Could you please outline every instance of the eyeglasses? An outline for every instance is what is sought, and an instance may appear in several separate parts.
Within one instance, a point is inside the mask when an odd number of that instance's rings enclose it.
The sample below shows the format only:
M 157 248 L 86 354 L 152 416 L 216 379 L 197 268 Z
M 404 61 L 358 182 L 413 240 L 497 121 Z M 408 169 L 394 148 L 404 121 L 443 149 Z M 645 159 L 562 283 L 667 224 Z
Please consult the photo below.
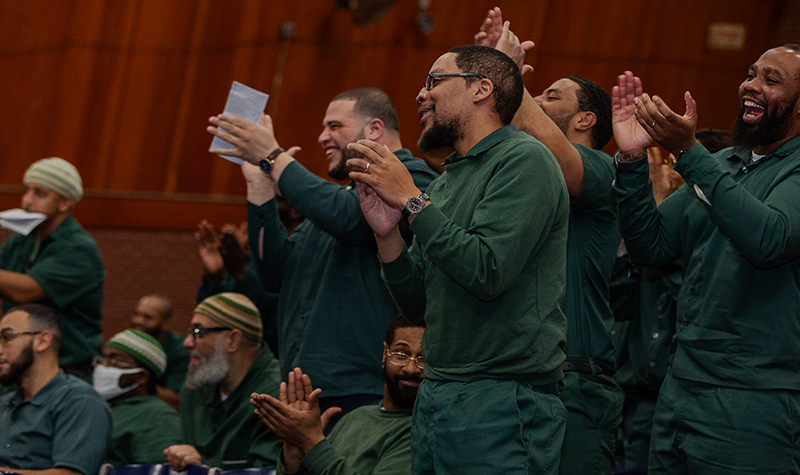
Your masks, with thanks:
M 411 357 L 405 353 L 399 352 L 394 353 L 387 350 L 386 353 L 389 358 L 389 362 L 402 367 L 407 365 L 410 361 L 414 361 L 415 365 L 420 369 L 424 369 L 425 362 L 425 358 L 421 355 L 415 358 Z
M 455 77 L 476 77 L 482 79 L 487 79 L 487 77 L 483 75 L 476 73 L 428 73 L 424 86 L 427 91 L 429 91 L 434 88 L 440 78 Z
M 189 338 L 190 336 L 194 342 L 198 337 L 207 333 L 219 332 L 232 330 L 231 328 L 225 327 L 205 327 L 207 328 L 199 327 L 195 327 L 189 329 L 187 333 Z
M 109 358 L 101 356 L 97 356 L 92 359 L 92 367 L 101 366 L 112 367 L 126 369 L 140 368 L 141 366 L 136 363 L 121 361 L 114 359 L 113 357 Z
M 6 347 L 8 343 L 16 338 L 21 335 L 34 335 L 44 332 L 42 331 L 34 331 L 18 332 L 13 330 L 7 329 L 3 329 L 0 333 L 0 347 Z

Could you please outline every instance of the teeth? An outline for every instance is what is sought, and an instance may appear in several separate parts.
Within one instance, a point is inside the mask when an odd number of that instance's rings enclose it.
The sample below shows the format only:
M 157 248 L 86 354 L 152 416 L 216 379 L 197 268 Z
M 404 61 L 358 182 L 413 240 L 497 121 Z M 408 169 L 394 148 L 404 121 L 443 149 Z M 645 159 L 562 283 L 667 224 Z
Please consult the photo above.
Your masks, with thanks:
M 744 104 L 747 107 L 751 107 L 761 109 L 764 107 L 751 100 L 746 100 L 745 99 Z

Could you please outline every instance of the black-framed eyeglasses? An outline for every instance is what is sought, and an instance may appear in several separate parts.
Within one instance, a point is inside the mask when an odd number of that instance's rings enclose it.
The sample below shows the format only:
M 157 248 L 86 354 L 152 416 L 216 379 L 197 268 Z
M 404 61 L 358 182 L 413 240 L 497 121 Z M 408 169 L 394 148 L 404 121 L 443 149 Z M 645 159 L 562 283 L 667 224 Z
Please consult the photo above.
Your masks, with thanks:
M 198 337 L 207 333 L 212 333 L 216 332 L 229 331 L 233 329 L 226 327 L 195 327 L 189 329 L 187 336 L 191 337 L 194 342 Z
M 92 367 L 101 366 L 112 367 L 116 368 L 127 369 L 140 368 L 141 365 L 134 363 L 117 360 L 112 357 L 97 356 L 92 359 Z
M 476 77 L 482 79 L 486 79 L 487 77 L 483 75 L 476 73 L 430 73 L 427 75 L 424 87 L 429 92 L 436 84 L 440 78 L 455 77 Z
M 424 369 L 425 362 L 425 358 L 421 355 L 415 358 L 401 352 L 390 352 L 387 348 L 386 353 L 389 358 L 389 362 L 402 367 L 407 365 L 410 361 L 414 361 L 415 365 L 420 369 Z
M 9 342 L 22 335 L 36 335 L 41 333 L 44 331 L 32 331 L 18 332 L 13 330 L 7 329 L 3 329 L 0 333 L 0 347 L 5 347 Z

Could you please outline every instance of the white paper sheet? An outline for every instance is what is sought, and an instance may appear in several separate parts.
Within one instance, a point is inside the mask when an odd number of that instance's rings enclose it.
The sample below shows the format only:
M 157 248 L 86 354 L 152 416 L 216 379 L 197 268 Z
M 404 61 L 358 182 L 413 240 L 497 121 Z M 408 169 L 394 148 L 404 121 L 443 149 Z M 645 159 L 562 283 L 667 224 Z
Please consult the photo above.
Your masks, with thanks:
M 223 113 L 241 118 L 253 123 L 257 123 L 265 109 L 269 96 L 263 93 L 238 82 L 233 82 Z M 209 150 L 217 148 L 233 148 L 233 145 L 215 136 L 213 139 Z M 219 155 L 224 158 L 240 165 L 244 162 L 241 159 L 233 156 Z
M 35 213 L 27 212 L 19 208 L 0 212 L 0 227 L 25 235 L 27 235 L 41 223 L 46 219 L 46 215 L 39 213 Z

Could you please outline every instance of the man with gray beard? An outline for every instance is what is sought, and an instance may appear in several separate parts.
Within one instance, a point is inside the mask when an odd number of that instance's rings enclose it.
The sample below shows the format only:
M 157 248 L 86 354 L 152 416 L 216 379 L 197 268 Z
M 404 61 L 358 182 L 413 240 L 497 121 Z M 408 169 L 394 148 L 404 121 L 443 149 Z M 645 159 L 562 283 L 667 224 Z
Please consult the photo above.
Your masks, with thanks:
M 249 400 L 252 393 L 266 393 L 277 396 L 279 391 L 280 375 L 278 362 L 268 348 L 262 345 L 262 325 L 258 308 L 245 295 L 229 292 L 208 297 L 195 307 L 190 329 L 183 345 L 191 352 L 186 381 L 180 395 L 181 423 L 184 444 L 170 447 L 163 451 L 172 470 L 181 471 L 190 465 L 202 464 L 218 467 L 225 470 L 276 465 L 282 446 L 282 441 L 264 426 L 253 413 Z

